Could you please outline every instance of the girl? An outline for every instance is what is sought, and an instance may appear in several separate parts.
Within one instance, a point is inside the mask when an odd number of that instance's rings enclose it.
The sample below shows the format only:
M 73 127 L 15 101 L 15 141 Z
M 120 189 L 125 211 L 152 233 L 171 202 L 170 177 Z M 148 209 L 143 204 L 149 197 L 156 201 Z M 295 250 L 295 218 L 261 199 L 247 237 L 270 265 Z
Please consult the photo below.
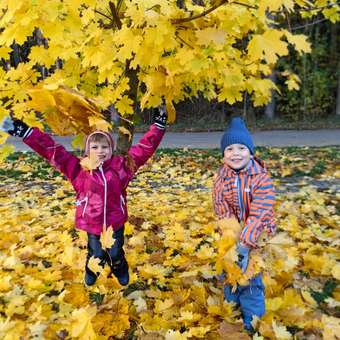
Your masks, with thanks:
M 98 258 L 101 266 L 108 264 L 121 285 L 128 285 L 129 279 L 128 264 L 126 260 L 123 248 L 124 240 L 124 225 L 128 217 L 126 202 L 126 192 L 127 186 L 139 167 L 143 165 L 154 153 L 164 135 L 167 118 L 167 114 L 164 109 L 159 109 L 154 116 L 154 123 L 138 143 L 130 148 L 127 156 L 113 155 L 114 141 L 109 133 L 98 130 L 87 136 L 85 144 L 85 156 L 91 164 L 92 171 L 85 170 L 81 164 L 81 160 L 67 150 L 61 145 L 54 142 L 50 135 L 44 133 L 37 128 L 30 128 L 23 122 L 16 119 L 6 118 L 2 125 L 2 129 L 12 135 L 20 138 L 36 152 L 46 159 L 52 166 L 65 175 L 72 184 L 77 194 L 75 221 L 76 227 L 87 232 L 88 238 L 88 251 L 85 269 L 85 285 L 92 286 L 96 281 L 98 274 L 90 270 L 88 264 L 91 257 Z M 100 235 L 104 226 L 113 228 L 114 245 L 109 249 L 103 249 L 100 242 Z

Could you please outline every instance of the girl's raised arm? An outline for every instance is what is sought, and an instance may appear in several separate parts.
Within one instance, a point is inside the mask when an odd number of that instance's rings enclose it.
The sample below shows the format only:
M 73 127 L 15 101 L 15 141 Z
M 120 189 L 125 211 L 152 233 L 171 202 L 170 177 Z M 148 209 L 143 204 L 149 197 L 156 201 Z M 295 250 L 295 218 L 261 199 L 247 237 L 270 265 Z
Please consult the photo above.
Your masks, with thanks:
M 52 139 L 50 135 L 41 131 L 37 128 L 31 128 L 21 120 L 15 119 L 8 117 L 2 123 L 1 129 L 13 136 L 22 138 L 24 143 L 28 145 L 33 150 L 47 160 L 54 168 L 62 173 L 72 182 L 76 177 L 81 169 L 80 160 L 71 153 L 66 150 L 62 145 L 58 144 Z
M 158 112 L 154 115 L 153 119 L 154 123 L 152 124 L 150 128 L 139 141 L 138 143 L 134 145 L 130 148 L 128 153 L 132 157 L 134 161 L 136 166 L 136 170 L 146 162 L 154 153 L 161 141 L 164 135 L 167 121 L 167 112 L 163 107 L 158 109 Z

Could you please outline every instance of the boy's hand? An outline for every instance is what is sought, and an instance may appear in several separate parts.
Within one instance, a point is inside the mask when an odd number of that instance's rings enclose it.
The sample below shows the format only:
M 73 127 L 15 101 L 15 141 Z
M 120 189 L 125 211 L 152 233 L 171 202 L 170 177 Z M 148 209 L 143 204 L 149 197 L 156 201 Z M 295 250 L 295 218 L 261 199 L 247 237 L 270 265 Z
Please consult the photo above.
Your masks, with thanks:
M 165 106 L 161 106 L 157 108 L 156 111 L 153 116 L 153 121 L 158 128 L 161 129 L 165 129 L 167 122 L 168 114 L 167 116 L 166 108 Z
M 237 263 L 243 273 L 246 272 L 248 265 L 249 261 L 249 257 L 250 249 L 249 247 L 238 242 L 236 250 L 238 254 L 238 259 Z
M 12 119 L 11 117 L 7 117 L 2 121 L 1 126 L 1 130 L 2 130 L 8 133 L 13 136 L 22 138 L 26 135 L 30 128 L 23 121 L 16 119 Z

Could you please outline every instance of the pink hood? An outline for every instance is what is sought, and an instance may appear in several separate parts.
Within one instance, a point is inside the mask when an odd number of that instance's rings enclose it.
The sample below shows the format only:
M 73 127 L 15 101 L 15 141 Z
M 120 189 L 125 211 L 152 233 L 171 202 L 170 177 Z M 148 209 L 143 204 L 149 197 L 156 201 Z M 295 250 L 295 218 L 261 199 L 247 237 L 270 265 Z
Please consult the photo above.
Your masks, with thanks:
M 111 134 L 105 131 L 99 130 L 97 130 L 95 131 L 89 135 L 87 137 L 85 141 L 84 150 L 84 156 L 88 156 L 89 154 L 89 146 L 90 148 L 89 142 L 90 138 L 94 135 L 99 134 L 104 136 L 107 140 L 112 151 L 113 152 L 115 147 L 115 143 L 113 138 Z

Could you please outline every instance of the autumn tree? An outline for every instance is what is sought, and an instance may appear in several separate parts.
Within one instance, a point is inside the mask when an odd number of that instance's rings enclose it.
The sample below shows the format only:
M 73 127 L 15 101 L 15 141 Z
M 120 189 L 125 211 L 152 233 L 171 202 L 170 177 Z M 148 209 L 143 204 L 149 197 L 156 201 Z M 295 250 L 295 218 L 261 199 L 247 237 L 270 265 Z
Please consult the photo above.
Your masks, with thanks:
M 305 35 L 293 33 L 276 25 L 276 21 L 295 11 L 302 11 L 304 16 L 322 15 L 336 21 L 339 16 L 339 6 L 334 1 L 324 0 L 305 1 L 279 0 L 249 0 L 177 1 L 133 0 L 129 1 L 87 0 L 43 0 L 23 1 L 2 0 L 0 6 L 0 57 L 7 66 L 13 43 L 22 45 L 35 30 L 39 29 L 47 43 L 31 47 L 27 62 L 0 70 L 0 98 L 4 104 L 0 109 L 0 119 L 11 113 L 31 125 L 43 128 L 43 123 L 58 134 L 87 133 L 93 129 L 110 127 L 101 114 L 101 110 L 113 105 L 123 119 L 121 133 L 130 137 L 133 129 L 132 120 L 137 107 L 142 109 L 156 107 L 165 102 L 172 121 L 175 117 L 174 103 L 202 94 L 208 100 L 226 101 L 231 104 L 243 100 L 243 94 L 248 93 L 255 106 L 266 104 L 275 85 L 268 76 L 280 57 L 288 55 L 291 47 L 299 54 L 311 51 Z M 41 80 L 37 65 L 50 69 L 58 59 L 63 66 Z M 288 86 L 294 88 L 297 84 L 296 75 L 286 72 Z M 126 143 L 121 148 L 126 149 L 129 141 L 125 138 Z M 2 134 L 1 143 L 7 138 Z

